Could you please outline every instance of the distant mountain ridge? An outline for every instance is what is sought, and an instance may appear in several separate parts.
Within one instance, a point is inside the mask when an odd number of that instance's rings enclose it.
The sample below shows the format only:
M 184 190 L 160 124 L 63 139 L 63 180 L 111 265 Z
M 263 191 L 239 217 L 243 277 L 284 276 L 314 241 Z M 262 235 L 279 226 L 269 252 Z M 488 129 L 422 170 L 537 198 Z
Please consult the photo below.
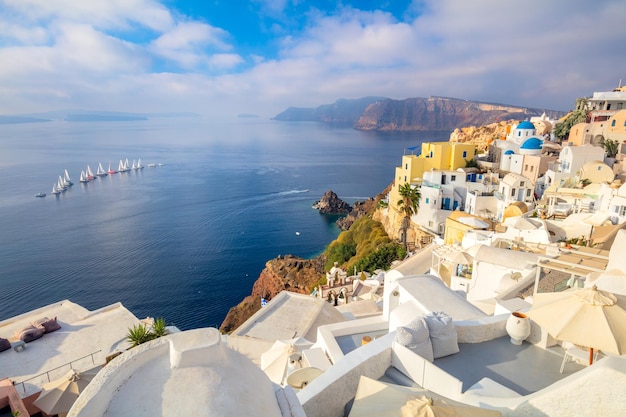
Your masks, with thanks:
M 355 100 L 341 99 L 333 104 L 320 106 L 316 108 L 290 108 L 276 116 L 274 120 L 289 121 L 315 121 L 332 124 L 350 125 L 359 130 L 396 131 L 446 130 L 476 125 L 484 125 L 509 119 L 522 120 L 546 114 L 550 118 L 561 118 L 565 112 L 553 110 L 474 101 L 453 98 L 432 96 L 428 98 L 409 98 L 402 100 L 374 97 L 367 97 Z
M 288 121 L 312 121 L 321 122 L 334 125 L 341 125 L 352 126 L 370 105 L 379 101 L 388 99 L 381 97 L 364 97 L 359 99 L 338 99 L 335 103 L 322 105 L 315 108 L 309 108 L 291 107 L 274 117 L 273 120 Z

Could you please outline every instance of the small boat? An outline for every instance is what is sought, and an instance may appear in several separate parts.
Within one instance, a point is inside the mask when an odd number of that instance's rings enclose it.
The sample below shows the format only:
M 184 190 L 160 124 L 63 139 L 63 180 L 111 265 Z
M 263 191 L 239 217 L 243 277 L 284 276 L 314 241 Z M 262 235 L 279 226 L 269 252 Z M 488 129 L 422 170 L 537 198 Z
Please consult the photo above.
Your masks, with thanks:
M 71 181 L 69 173 L 67 169 L 65 169 L 64 176 L 64 184 L 67 188 L 68 187 L 73 185 L 73 182 Z
M 151 167 L 156 167 L 156 164 L 154 163 L 150 163 L 146 166 Z
M 109 161 L 109 166 L 107 171 L 105 172 L 110 175 L 115 174 L 118 172 L 111 168 L 111 164 Z
M 86 174 L 86 178 L 88 181 L 96 179 L 89 165 L 87 167 Z
M 89 181 L 86 176 L 84 171 L 81 171 L 80 177 L 79 180 L 80 183 L 88 183 Z
M 136 170 L 137 168 L 136 162 L 134 159 L 131 166 L 131 170 Z
M 38 192 L 40 193 L 35 194 L 35 197 L 41 198 L 46 197 L 46 193 Z
M 297 231 L 294 233 L 298 236 L 301 234 L 299 233 L 301 232 Z
M 60 191 L 57 190 L 56 185 L 57 184 L 53 184 L 52 191 L 50 192 L 54 195 L 56 195 L 60 194 Z
M 141 163 L 141 159 L 139 158 L 137 162 L 136 169 L 143 169 L 144 167 Z
M 126 158 L 124 163 L 124 167 L 125 171 L 130 171 L 130 166 L 128 158 Z
M 103 168 L 100 162 L 98 165 L 97 173 L 96 171 L 96 176 L 101 177 L 106 176 L 107 174 Z

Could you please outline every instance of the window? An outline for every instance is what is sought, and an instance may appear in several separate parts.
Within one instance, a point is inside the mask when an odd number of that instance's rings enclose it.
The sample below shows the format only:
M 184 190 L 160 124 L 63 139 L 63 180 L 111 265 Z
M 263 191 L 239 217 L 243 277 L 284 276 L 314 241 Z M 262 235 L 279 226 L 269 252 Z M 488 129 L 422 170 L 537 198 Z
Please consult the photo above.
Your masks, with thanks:
M 429 199 L 430 198 L 426 197 L 425 202 L 427 205 L 429 203 Z
M 523 181 L 520 182 L 520 187 L 524 187 L 525 186 L 525 182 Z
M 626 206 L 622 206 L 620 216 L 626 216 Z
M 526 193 L 526 197 L 530 197 L 531 190 L 529 189 L 527 189 Z
M 616 120 L 615 119 L 613 120 L 612 121 L 611 125 L 613 128 L 616 124 Z
M 512 197 L 515 196 L 515 190 L 513 187 L 511 190 L 511 195 Z
M 429 154 L 429 157 L 432 158 L 433 156 L 433 151 L 431 150 Z
M 601 171 L 602 166 L 599 165 L 597 168 L 598 171 Z
M 529 170 L 529 166 L 527 163 L 525 166 L 525 169 L 523 170 L 528 171 Z
M 442 175 L 442 177 L 441 184 L 444 185 L 447 183 L 447 179 L 446 175 Z
M 530 168 L 530 169 L 531 174 L 534 170 L 534 166 L 531 165 Z
M 428 223 L 429 227 L 432 227 L 433 225 L 433 221 L 429 221 Z
M 465 158 L 467 157 L 467 151 L 463 151 L 462 153 L 462 157 Z
M 456 175 L 451 175 L 451 179 L 450 177 L 451 182 L 454 182 L 456 179 Z

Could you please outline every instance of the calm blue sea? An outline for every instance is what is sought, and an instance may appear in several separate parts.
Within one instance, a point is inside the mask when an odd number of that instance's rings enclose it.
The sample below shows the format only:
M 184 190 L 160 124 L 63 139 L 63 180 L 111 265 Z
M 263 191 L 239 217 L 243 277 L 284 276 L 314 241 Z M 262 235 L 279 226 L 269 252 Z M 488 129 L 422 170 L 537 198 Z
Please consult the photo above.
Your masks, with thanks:
M 119 301 L 140 318 L 148 316 L 162 317 L 182 329 L 220 325 L 229 309 L 247 296 L 266 261 L 284 253 L 309 258 L 321 252 L 339 233 L 333 218 L 321 215 L 310 206 L 330 188 L 349 203 L 376 195 L 393 180 L 395 166 L 400 164 L 404 149 L 426 141 L 447 140 L 449 132 L 387 133 L 359 132 L 349 128 L 334 128 L 315 123 L 294 123 L 247 119 L 215 124 L 199 118 L 165 119 L 130 122 L 54 122 L 34 124 L 0 125 L 0 320 L 67 298 L 92 310 Z M 94 172 L 99 162 L 116 167 L 120 159 L 142 159 L 145 169 L 108 176 L 84 185 L 78 182 L 80 171 L 89 165 Z M 53 184 L 66 168 L 76 185 L 58 197 L 49 194 Z M 34 198 L 36 192 L 48 193 L 46 198 Z M 164 165 L 151 168 L 146 164 L 159 163 Z

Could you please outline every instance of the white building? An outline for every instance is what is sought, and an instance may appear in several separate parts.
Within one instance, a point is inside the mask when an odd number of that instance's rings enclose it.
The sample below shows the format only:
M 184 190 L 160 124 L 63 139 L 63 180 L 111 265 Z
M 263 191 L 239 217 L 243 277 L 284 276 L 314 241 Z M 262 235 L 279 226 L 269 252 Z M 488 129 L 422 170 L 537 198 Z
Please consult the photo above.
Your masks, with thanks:
M 560 185 L 562 180 L 574 177 L 578 175 L 580 170 L 585 163 L 592 161 L 603 161 L 605 153 L 603 148 L 591 145 L 583 145 L 581 146 L 566 146 L 561 150 L 558 161 L 555 163 L 551 164 L 545 175 L 545 187 L 547 188 L 555 184 Z

